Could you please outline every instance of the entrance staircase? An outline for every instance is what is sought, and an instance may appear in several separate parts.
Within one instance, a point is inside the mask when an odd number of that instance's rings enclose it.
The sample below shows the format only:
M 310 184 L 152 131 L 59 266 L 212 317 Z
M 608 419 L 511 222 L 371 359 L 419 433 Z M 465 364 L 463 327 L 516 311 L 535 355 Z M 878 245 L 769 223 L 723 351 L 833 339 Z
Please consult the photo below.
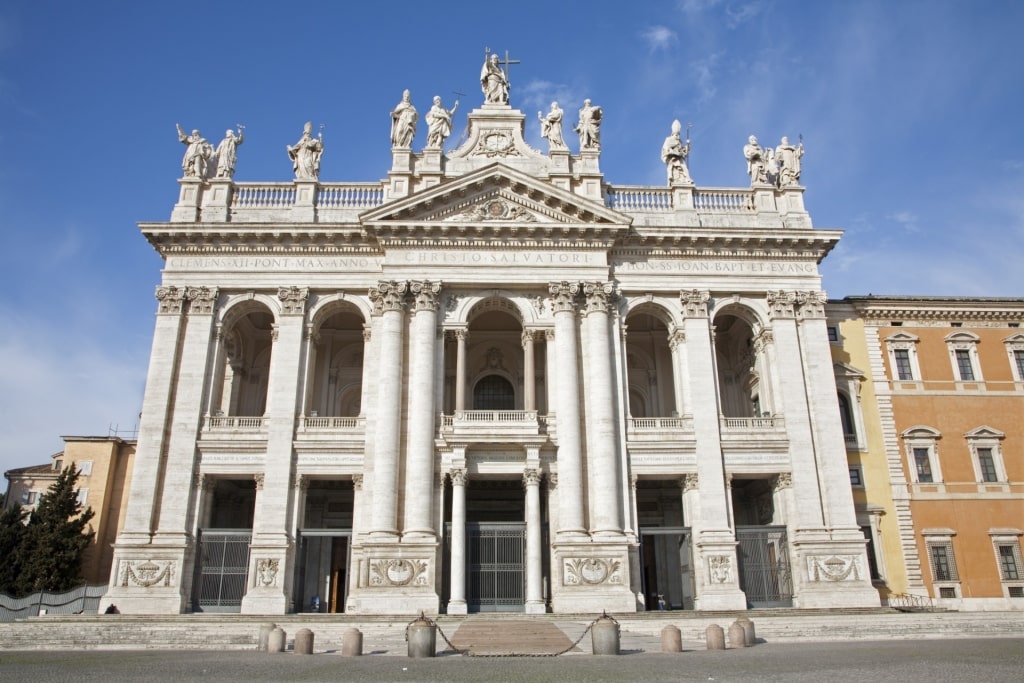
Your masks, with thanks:
M 283 628 L 290 642 L 298 629 L 307 628 L 314 632 L 316 652 L 339 651 L 345 630 L 356 627 L 363 633 L 365 654 L 406 655 L 405 629 L 415 616 L 389 616 L 298 614 L 270 616 L 200 614 L 166 616 L 117 615 L 43 616 L 0 624 L 0 650 L 159 649 L 236 650 L 256 649 L 260 625 L 271 622 Z M 702 648 L 705 629 L 713 623 L 726 628 L 741 615 L 754 620 L 758 640 L 770 643 L 862 640 L 1024 637 L 1024 612 L 962 612 L 908 613 L 886 608 L 825 610 L 769 609 L 740 612 L 707 612 L 673 611 L 613 615 L 620 625 L 623 650 L 660 651 L 660 632 L 667 625 L 677 626 L 690 649 Z M 456 647 L 521 653 L 562 650 L 581 636 L 597 615 L 493 613 L 464 616 L 440 616 L 435 621 Z M 575 651 L 590 652 L 589 636 Z M 439 652 L 448 648 L 440 634 L 437 640 Z

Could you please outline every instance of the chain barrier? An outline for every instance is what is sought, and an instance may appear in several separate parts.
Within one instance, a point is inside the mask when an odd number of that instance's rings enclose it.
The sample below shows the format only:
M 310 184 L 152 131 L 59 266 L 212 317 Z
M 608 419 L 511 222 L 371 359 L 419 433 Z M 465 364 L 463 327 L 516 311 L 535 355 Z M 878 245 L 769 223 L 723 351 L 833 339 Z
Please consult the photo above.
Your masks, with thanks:
M 491 654 L 475 653 L 468 649 L 457 648 L 444 632 L 440 625 L 422 612 L 419 617 L 408 624 L 405 631 L 405 641 L 409 641 L 409 630 L 414 623 L 423 622 L 435 628 L 449 648 L 443 652 L 452 652 L 459 655 L 470 657 L 488 658 L 509 657 L 519 657 L 523 658 L 532 657 L 556 657 L 567 653 L 576 648 L 591 629 L 601 619 L 608 619 L 612 621 L 618 626 L 618 621 L 605 613 L 588 624 L 582 634 L 571 644 L 563 650 L 552 653 L 497 653 Z

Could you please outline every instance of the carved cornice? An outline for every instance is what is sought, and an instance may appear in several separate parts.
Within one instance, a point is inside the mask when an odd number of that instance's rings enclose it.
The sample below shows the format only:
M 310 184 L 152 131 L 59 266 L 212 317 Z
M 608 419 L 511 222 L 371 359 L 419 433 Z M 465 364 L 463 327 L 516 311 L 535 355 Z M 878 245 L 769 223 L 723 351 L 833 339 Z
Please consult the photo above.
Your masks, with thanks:
M 693 289 L 680 291 L 680 299 L 682 306 L 682 312 L 685 318 L 706 318 L 708 315 L 708 303 L 710 300 L 710 292 L 707 290 L 702 290 Z
M 378 314 L 390 311 L 396 311 L 401 312 L 403 309 L 404 298 L 407 288 L 407 282 L 403 281 L 380 281 L 377 286 L 369 290 L 369 297 L 374 306 L 374 313 Z
M 305 311 L 305 305 L 309 295 L 309 289 L 292 286 L 279 288 L 278 297 L 282 304 L 282 315 L 303 315 Z
M 207 315 L 212 314 L 218 294 L 218 289 L 215 287 L 197 286 L 199 287 L 187 287 L 185 296 L 190 302 L 189 310 L 190 314 L 198 314 Z
M 420 281 L 410 281 L 409 288 L 413 296 L 413 312 L 425 311 L 436 312 L 439 307 L 439 295 L 442 286 L 441 282 L 433 282 L 429 280 L 424 280 Z
M 580 290 L 579 283 L 563 281 L 549 284 L 549 292 L 552 304 L 553 311 L 556 313 L 565 312 L 575 312 L 576 308 L 576 297 Z
M 158 314 L 181 314 L 185 295 L 184 290 L 174 286 L 160 286 L 156 288 L 155 296 L 158 301 Z
M 1010 322 L 1024 321 L 1024 298 L 966 298 L 912 297 L 847 297 L 839 302 L 851 303 L 866 323 L 885 326 L 892 321 L 901 321 L 906 325 L 919 325 L 923 327 L 946 326 L 951 322 L 963 322 L 965 327 L 998 327 Z
M 615 287 L 613 282 L 587 282 L 583 284 L 583 289 L 586 300 L 585 307 L 585 314 L 597 312 L 602 312 L 607 313 L 609 304 L 614 298 L 615 294 Z

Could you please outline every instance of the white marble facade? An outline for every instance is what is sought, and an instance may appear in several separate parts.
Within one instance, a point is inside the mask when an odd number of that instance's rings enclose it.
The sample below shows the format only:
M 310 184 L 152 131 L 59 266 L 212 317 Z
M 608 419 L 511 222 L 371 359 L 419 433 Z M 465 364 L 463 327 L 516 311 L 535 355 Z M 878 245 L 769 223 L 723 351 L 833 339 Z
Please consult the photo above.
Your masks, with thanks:
M 658 607 L 711 610 L 775 604 L 811 607 L 878 605 L 853 507 L 817 266 L 838 241 L 840 231 L 813 229 L 799 185 L 722 189 L 697 188 L 688 177 L 665 188 L 607 185 L 597 148 L 536 150 L 523 139 L 524 113 L 497 100 L 468 113 L 469 136 L 457 149 L 393 147 L 386 182 L 336 183 L 304 178 L 285 183 L 234 183 L 230 177 L 184 177 L 170 222 L 140 225 L 165 262 L 130 499 L 107 598 L 123 613 L 179 613 L 198 609 L 270 614 L 312 610 L 404 614 L 500 609 L 527 612 L 626 612 Z

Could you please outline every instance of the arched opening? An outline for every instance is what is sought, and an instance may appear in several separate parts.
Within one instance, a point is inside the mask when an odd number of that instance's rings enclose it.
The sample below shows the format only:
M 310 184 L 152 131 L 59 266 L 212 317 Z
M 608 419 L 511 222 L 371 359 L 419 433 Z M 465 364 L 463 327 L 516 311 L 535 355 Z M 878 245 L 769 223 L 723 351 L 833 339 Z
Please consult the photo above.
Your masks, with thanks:
M 362 383 L 364 356 L 364 345 L 363 336 L 364 322 L 362 316 L 345 305 L 330 313 L 318 327 L 309 363 L 310 369 L 310 378 L 307 384 L 307 412 L 310 416 L 333 417 L 356 417 L 362 413 Z
M 262 416 L 265 412 L 273 343 L 274 316 L 264 305 L 253 302 L 243 310 L 227 316 L 223 327 L 221 351 L 217 360 L 212 389 L 211 414 L 221 416 Z
M 681 406 L 677 405 L 674 369 L 668 329 L 662 318 L 664 312 L 653 306 L 646 304 L 626 318 L 626 351 L 629 406 L 629 414 L 633 417 L 665 417 L 682 413 Z
M 770 404 L 765 395 L 767 388 L 762 380 L 764 363 L 755 348 L 753 327 L 745 317 L 731 313 L 716 316 L 714 324 L 714 340 L 719 383 L 720 410 L 724 417 L 758 417 L 771 412 Z

